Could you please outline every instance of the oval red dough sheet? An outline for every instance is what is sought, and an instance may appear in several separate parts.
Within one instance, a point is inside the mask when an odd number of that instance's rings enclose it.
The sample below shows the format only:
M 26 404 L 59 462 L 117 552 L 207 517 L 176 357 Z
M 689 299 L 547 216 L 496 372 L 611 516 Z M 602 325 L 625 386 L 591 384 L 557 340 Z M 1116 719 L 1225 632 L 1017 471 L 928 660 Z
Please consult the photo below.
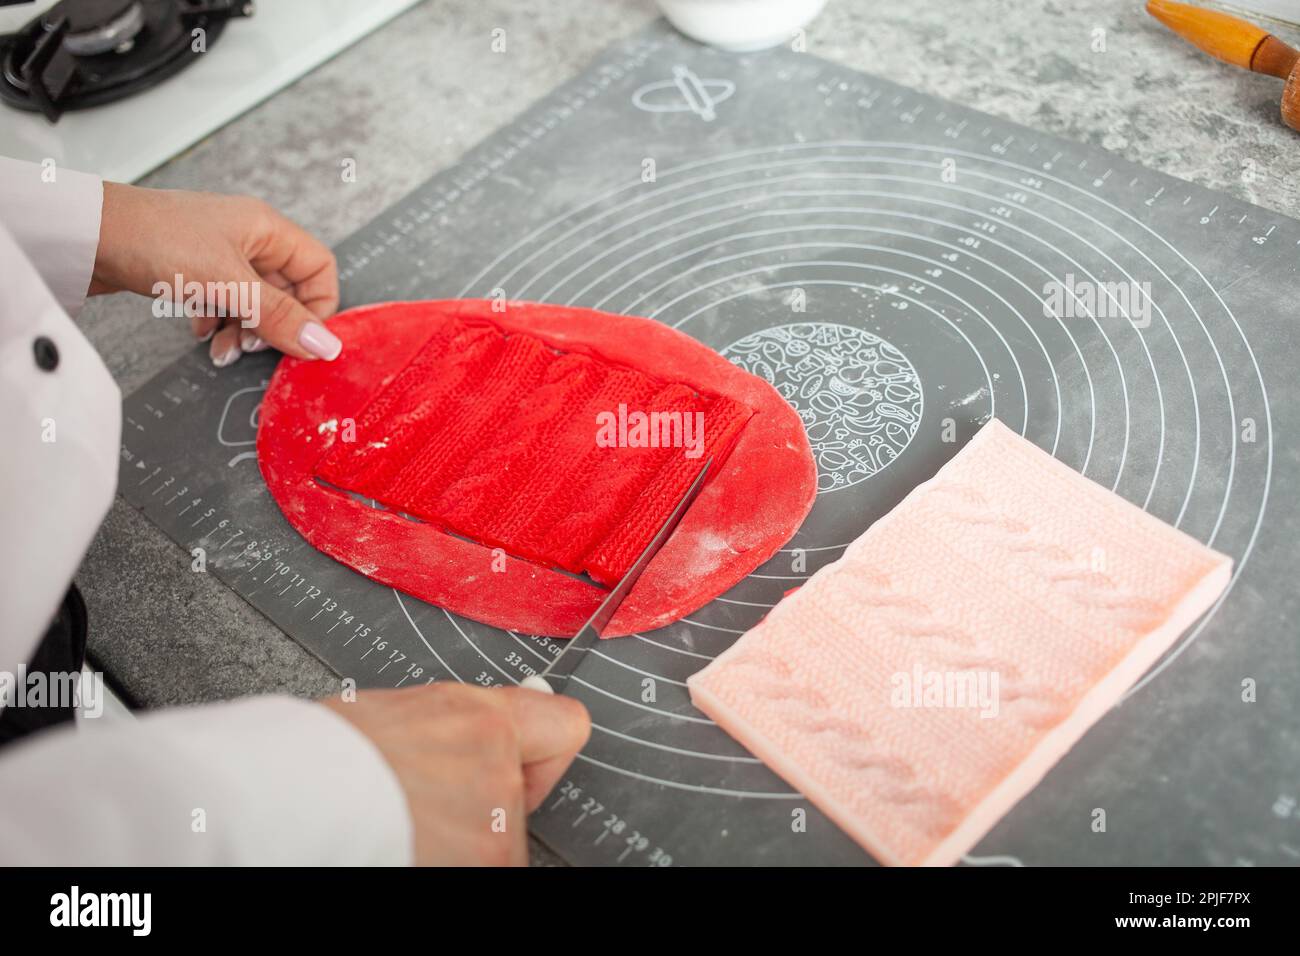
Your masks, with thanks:
M 379 582 L 459 614 L 497 627 L 545 636 L 572 636 L 606 593 L 577 571 L 608 585 L 623 573 L 704 463 L 681 449 L 598 448 L 595 409 L 672 409 L 705 415 L 705 451 L 716 459 L 702 492 L 626 600 L 605 634 L 615 636 L 662 627 L 710 602 L 775 554 L 797 529 L 813 504 L 817 473 L 798 414 L 767 382 L 739 368 L 693 339 L 654 320 L 544 304 L 511 302 L 499 313 L 486 301 L 456 300 L 381 304 L 348 310 L 328 322 L 345 346 L 336 362 L 281 360 L 262 404 L 258 437 L 259 464 L 268 487 L 291 525 L 319 550 Z

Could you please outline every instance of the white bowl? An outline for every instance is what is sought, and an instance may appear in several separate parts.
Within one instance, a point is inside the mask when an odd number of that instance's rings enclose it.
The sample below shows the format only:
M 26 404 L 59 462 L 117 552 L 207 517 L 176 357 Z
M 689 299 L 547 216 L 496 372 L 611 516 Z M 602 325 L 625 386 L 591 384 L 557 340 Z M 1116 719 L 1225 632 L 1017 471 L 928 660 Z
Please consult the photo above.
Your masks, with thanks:
M 699 41 L 728 51 L 745 52 L 766 49 L 792 40 L 796 32 L 817 16 L 825 5 L 826 0 L 658 0 L 659 6 L 669 21 L 683 33 Z

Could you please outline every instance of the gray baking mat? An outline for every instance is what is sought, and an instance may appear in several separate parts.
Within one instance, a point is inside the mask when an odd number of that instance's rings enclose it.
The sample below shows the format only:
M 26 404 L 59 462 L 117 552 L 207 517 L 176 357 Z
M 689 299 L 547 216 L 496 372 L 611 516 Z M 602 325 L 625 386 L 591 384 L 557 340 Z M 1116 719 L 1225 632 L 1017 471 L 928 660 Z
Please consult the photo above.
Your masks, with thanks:
M 820 470 L 820 497 L 808 522 L 783 553 L 715 602 L 668 629 L 604 643 L 577 675 L 596 727 L 590 744 L 532 822 L 536 832 L 570 862 L 591 864 L 865 863 L 868 855 L 690 705 L 684 682 L 939 466 L 993 414 L 1086 475 L 1236 559 L 1233 588 L 976 848 L 967 863 L 1290 863 L 1300 859 L 1300 742 L 1294 705 L 1300 685 L 1296 629 L 1298 384 L 1293 349 L 1300 223 L 1126 163 L 1098 149 L 1052 138 L 789 50 L 733 57 L 686 42 L 659 24 L 617 45 L 588 69 L 339 247 L 345 303 L 497 294 L 647 315 L 677 327 L 775 382 L 805 416 Z M 262 354 L 218 373 L 198 349 L 127 400 L 122 493 L 187 549 L 203 546 L 210 570 L 340 673 L 377 687 L 449 678 L 485 685 L 512 684 L 546 664 L 554 643 L 484 627 L 374 584 L 313 551 L 288 527 L 262 485 L 253 451 L 259 398 L 276 360 Z M 1054 281 L 1075 292 L 1045 311 Z

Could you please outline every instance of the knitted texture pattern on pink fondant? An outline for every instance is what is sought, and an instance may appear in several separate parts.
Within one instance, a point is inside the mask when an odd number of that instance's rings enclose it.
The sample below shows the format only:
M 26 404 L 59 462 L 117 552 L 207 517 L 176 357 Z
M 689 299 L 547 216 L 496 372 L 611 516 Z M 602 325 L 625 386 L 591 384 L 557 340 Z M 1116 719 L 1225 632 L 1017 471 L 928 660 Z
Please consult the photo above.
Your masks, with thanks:
M 618 581 L 652 538 L 710 455 L 718 467 L 751 414 L 747 406 L 587 355 L 559 351 L 530 335 L 506 332 L 492 324 L 451 321 L 439 325 L 412 361 L 368 403 L 355 422 L 355 440 L 339 442 L 316 467 L 316 476 L 332 484 L 516 557 L 590 576 L 607 585 Z M 599 444 L 598 414 L 617 415 L 620 404 L 631 412 L 657 416 L 656 447 Z M 697 436 L 702 439 L 688 456 L 685 440 Z M 694 430 L 697 420 L 703 422 L 703 436 Z
M 694 703 L 832 818 L 882 863 L 943 865 L 954 863 L 990 829 L 1222 592 L 1230 578 L 1231 561 L 1083 477 L 994 420 L 928 482 L 920 486 L 715 661 L 688 681 Z

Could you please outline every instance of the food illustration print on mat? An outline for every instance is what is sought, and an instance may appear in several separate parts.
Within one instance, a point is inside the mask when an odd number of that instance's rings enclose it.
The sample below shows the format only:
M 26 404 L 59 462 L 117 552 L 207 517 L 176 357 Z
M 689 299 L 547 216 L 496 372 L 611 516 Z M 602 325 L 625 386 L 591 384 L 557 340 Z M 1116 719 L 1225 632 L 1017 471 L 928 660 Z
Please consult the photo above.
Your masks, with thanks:
M 956 862 L 1017 802 L 1224 591 L 1233 562 L 1077 473 L 994 419 L 931 480 L 921 485 L 716 660 L 687 680 L 695 704 L 819 807 L 882 863 L 949 864 Z
M 630 567 L 709 456 L 716 463 L 702 494 L 613 620 L 608 636 L 662 626 L 707 603 L 773 555 L 795 532 L 817 493 L 815 468 L 800 417 L 771 386 L 688 337 L 650 320 L 542 304 L 450 301 L 388 304 L 351 310 L 330 322 L 346 347 L 337 363 L 281 362 L 264 402 L 258 437 L 259 460 L 266 482 L 287 518 L 315 547 L 374 579 L 481 622 L 547 636 L 570 636 L 605 592 Z
M 723 354 L 739 366 L 768 380 L 801 412 L 819 469 L 819 492 L 839 490 L 868 479 L 900 456 L 910 443 L 920 424 L 924 402 L 920 378 L 909 360 L 897 347 L 868 331 L 845 325 L 817 322 L 802 322 L 764 329 L 748 335 L 724 349 Z

